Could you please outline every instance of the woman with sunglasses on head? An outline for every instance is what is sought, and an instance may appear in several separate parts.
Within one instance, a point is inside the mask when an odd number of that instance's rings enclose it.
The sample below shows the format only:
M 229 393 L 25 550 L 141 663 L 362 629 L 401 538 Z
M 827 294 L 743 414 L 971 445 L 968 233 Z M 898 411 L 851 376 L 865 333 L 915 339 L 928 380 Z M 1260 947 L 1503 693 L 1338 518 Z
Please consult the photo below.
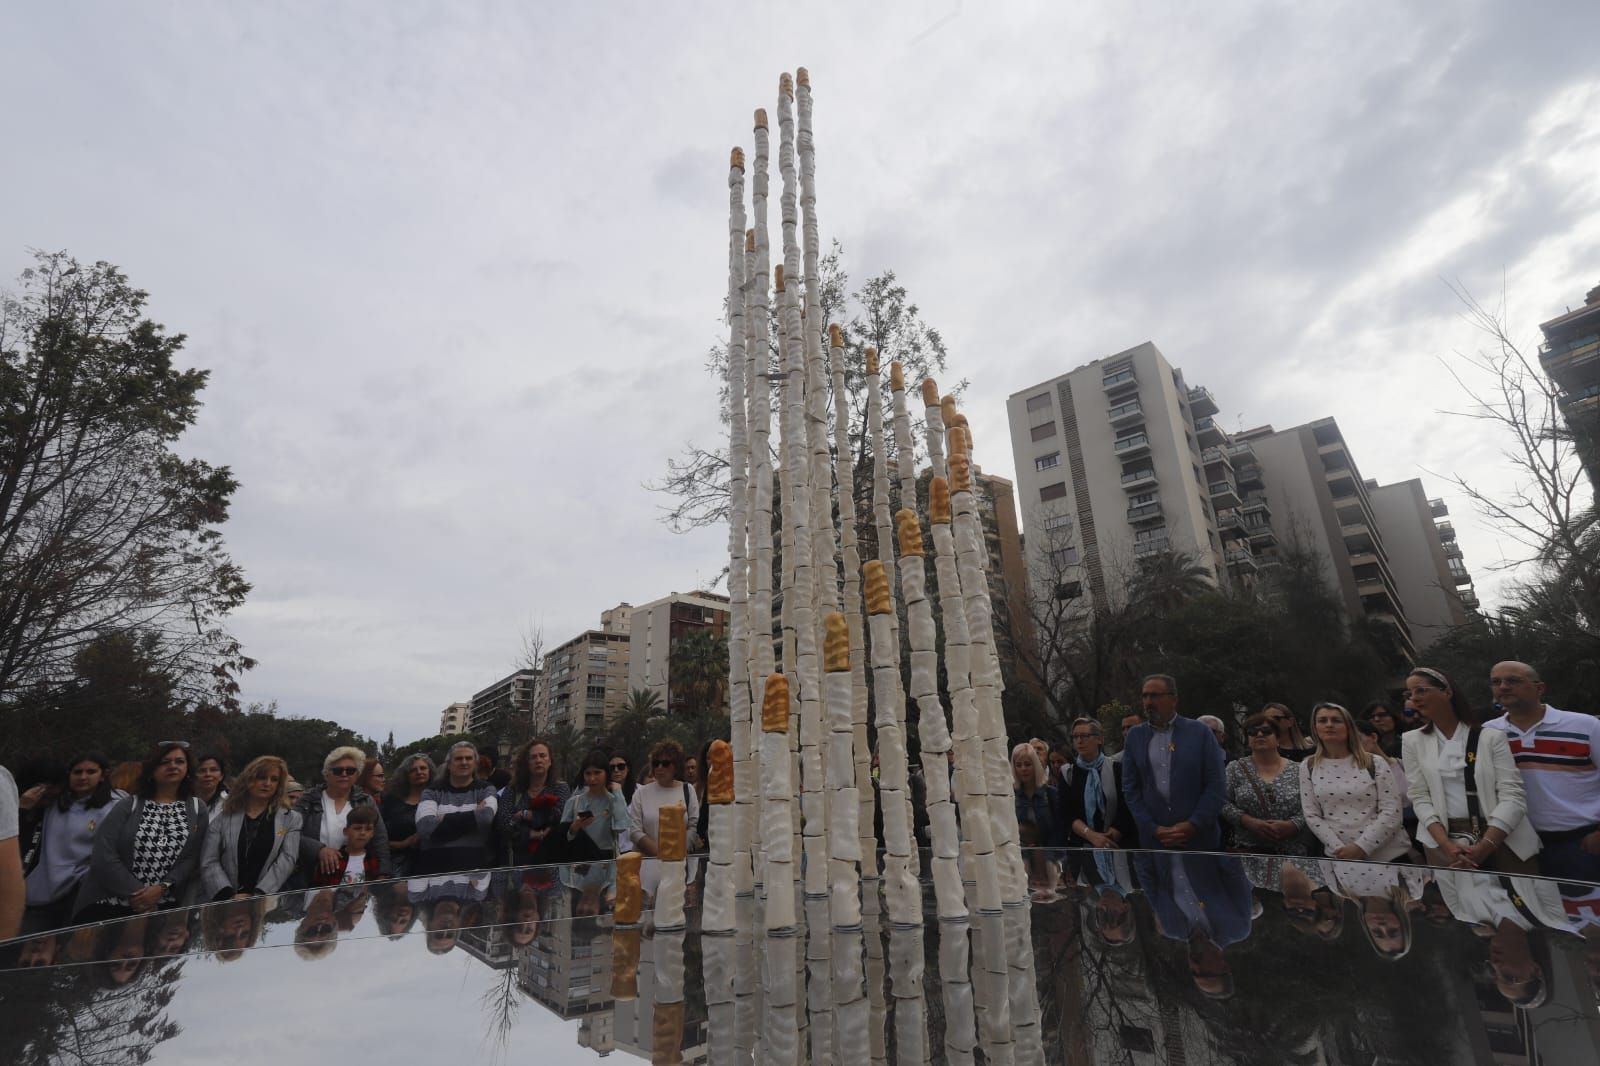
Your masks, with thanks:
M 1393 759 L 1400 759 L 1402 752 L 1402 735 L 1404 731 L 1400 718 L 1386 701 L 1376 700 L 1366 705 L 1358 719 L 1361 723 L 1371 723 L 1377 732 L 1379 745 L 1385 755 Z
M 1306 823 L 1333 859 L 1391 861 L 1409 849 L 1403 826 L 1398 777 L 1383 756 L 1372 757 L 1360 744 L 1354 719 L 1342 705 L 1324 702 L 1313 707 L 1313 727 L 1316 738 L 1316 752 L 1304 763 L 1301 792 Z
M 26 928 L 38 931 L 60 928 L 68 924 L 79 886 L 89 869 L 96 830 L 115 803 L 127 797 L 125 792 L 111 788 L 109 759 L 99 752 L 84 752 L 69 762 L 64 786 L 37 786 L 22 794 L 19 804 L 24 812 L 38 811 L 42 818 L 36 864 L 26 877 Z
M 625 753 L 619 750 L 609 756 L 607 767 L 609 775 L 608 782 L 611 789 L 620 793 L 625 804 L 631 803 L 636 790 L 636 785 L 632 779 L 631 763 Z
M 417 827 L 419 838 L 418 871 L 429 875 L 481 869 L 490 863 L 489 840 L 498 811 L 498 800 L 494 786 L 479 776 L 479 754 L 475 744 L 461 740 L 452 746 L 434 782 L 425 790 L 417 810 Z
M 1403 760 L 1411 799 L 1418 822 L 1416 839 L 1423 847 L 1430 865 L 1469 869 L 1488 867 L 1507 874 L 1535 874 L 1540 840 L 1527 818 L 1524 782 L 1514 761 L 1504 732 L 1479 726 L 1465 697 L 1443 672 L 1419 666 L 1406 679 L 1407 706 L 1416 710 L 1426 724 L 1403 735 Z
M 192 766 L 187 742 L 176 741 L 159 743 L 144 763 L 134 795 L 116 802 L 96 829 L 89 869 L 79 889 L 74 923 L 98 921 L 177 905 L 192 878 L 198 874 L 209 818 L 206 809 L 192 794 Z
M 417 752 L 401 761 L 389 783 L 379 810 L 386 827 L 393 864 L 394 877 L 410 876 L 415 870 L 418 840 L 415 815 L 423 793 L 434 777 L 436 769 L 428 754 Z
M 1227 800 L 1221 812 L 1222 819 L 1234 828 L 1234 850 L 1273 855 L 1305 855 L 1309 853 L 1305 817 L 1302 810 L 1300 765 L 1282 756 L 1278 749 L 1278 732 L 1267 714 L 1259 712 L 1246 719 L 1244 729 L 1250 756 L 1228 762 L 1225 773 Z M 1265 884 L 1268 864 L 1246 860 L 1246 871 L 1253 884 Z
M 364 750 L 351 746 L 342 746 L 332 750 L 323 761 L 324 782 L 305 791 L 294 808 L 302 817 L 297 878 L 301 885 L 310 884 L 318 872 L 327 875 L 343 869 L 347 859 L 339 851 L 345 841 L 345 826 L 350 811 L 354 806 L 377 805 L 377 799 L 358 787 L 356 781 L 367 759 Z M 391 876 L 393 868 L 385 822 L 380 818 L 368 851 L 377 855 L 383 879 Z
M 299 844 L 302 822 L 300 814 L 290 809 L 287 797 L 288 769 L 283 760 L 275 756 L 260 756 L 246 765 L 237 778 L 219 813 L 213 817 L 201 868 L 201 898 L 210 902 L 277 893 L 293 875 L 299 860 Z
M 1306 759 L 1316 751 L 1316 744 L 1304 736 L 1298 722 L 1288 707 L 1282 703 L 1270 702 L 1263 706 L 1260 713 L 1266 716 L 1275 729 L 1279 752 L 1285 758 L 1298 763 Z

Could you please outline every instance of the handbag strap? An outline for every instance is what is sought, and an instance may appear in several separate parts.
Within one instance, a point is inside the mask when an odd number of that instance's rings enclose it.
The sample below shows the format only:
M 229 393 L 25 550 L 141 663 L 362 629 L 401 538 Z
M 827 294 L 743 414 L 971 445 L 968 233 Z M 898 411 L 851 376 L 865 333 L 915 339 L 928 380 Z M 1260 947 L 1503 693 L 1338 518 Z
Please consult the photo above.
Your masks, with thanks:
M 1501 885 L 1506 892 L 1510 901 L 1519 914 L 1536 928 L 1546 929 L 1551 928 L 1534 913 L 1516 887 L 1511 877 L 1501 874 L 1498 878 Z
M 1465 758 L 1466 762 L 1464 777 L 1469 819 L 1475 838 L 1481 835 L 1484 818 L 1476 780 L 1477 747 L 1481 737 L 1482 727 L 1474 724 L 1470 729 L 1467 737 Z

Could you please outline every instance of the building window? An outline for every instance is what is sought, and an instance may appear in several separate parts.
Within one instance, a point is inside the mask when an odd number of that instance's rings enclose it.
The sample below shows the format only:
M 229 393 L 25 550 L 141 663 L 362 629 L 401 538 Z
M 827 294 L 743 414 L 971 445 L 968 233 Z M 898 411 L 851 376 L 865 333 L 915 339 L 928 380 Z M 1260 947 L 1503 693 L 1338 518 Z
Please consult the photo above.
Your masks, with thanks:
M 1050 552 L 1050 559 L 1053 564 L 1060 567 L 1073 566 L 1079 562 L 1079 550 L 1073 545 Z
M 1048 439 L 1056 436 L 1058 431 L 1056 422 L 1052 420 L 1041 425 L 1036 425 L 1031 428 L 1031 437 L 1032 441 L 1036 442 Z
M 1071 515 L 1067 514 L 1054 514 L 1046 517 L 1043 523 L 1044 530 L 1052 530 L 1060 528 L 1070 528 L 1073 523 L 1073 519 Z
M 1053 484 L 1045 486 L 1040 489 L 1040 498 L 1042 502 L 1047 502 L 1065 498 L 1067 492 L 1065 482 L 1058 482 Z
M 604 686 L 599 686 L 591 685 L 586 687 L 586 698 L 593 700 L 603 700 L 606 693 Z
M 1051 395 L 1047 392 L 1027 398 L 1026 407 L 1030 414 L 1043 410 L 1047 411 L 1051 410 Z
M 1041 471 L 1055 467 L 1060 465 L 1060 453 L 1057 451 L 1035 458 L 1035 464 L 1036 470 Z
M 1130 509 L 1156 502 L 1158 498 L 1158 494 L 1154 492 L 1136 494 L 1130 498 L 1129 505 Z

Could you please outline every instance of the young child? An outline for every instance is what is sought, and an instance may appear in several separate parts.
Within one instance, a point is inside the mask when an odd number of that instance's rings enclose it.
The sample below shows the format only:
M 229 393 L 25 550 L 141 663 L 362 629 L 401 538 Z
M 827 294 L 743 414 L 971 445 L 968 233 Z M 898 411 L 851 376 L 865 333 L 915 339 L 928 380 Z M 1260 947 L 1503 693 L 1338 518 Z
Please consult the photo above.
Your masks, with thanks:
M 340 854 L 345 860 L 343 867 L 328 875 L 317 871 L 312 883 L 314 887 L 319 887 L 361 883 L 378 877 L 381 871 L 377 854 L 367 851 L 374 834 L 378 816 L 377 808 L 369 803 L 352 808 L 345 824 L 345 845 L 340 848 Z

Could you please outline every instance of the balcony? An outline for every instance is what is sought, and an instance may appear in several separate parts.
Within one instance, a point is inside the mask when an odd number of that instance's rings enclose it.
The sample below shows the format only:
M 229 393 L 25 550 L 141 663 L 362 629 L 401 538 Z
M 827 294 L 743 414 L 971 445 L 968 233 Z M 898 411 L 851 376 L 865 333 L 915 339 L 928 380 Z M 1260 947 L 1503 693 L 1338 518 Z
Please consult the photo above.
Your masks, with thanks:
M 1195 427 L 1198 441 L 1203 447 L 1215 445 L 1227 445 L 1230 441 L 1227 433 L 1213 417 L 1196 418 Z
M 1225 538 L 1234 537 L 1242 537 L 1246 535 L 1247 531 L 1242 517 L 1237 512 L 1229 512 L 1218 515 L 1217 524 L 1220 535 Z
M 1163 536 L 1135 542 L 1133 555 L 1137 559 L 1142 559 L 1170 550 L 1170 542 L 1167 537 Z
M 1448 507 L 1442 498 L 1433 498 L 1428 501 L 1431 515 L 1436 518 L 1443 517 L 1449 513 Z
M 1247 464 L 1235 464 L 1235 477 L 1237 482 L 1242 489 L 1264 489 L 1264 482 L 1260 467 L 1252 462 Z
M 1248 573 L 1252 574 L 1258 572 L 1258 565 L 1254 556 L 1250 551 L 1241 549 L 1228 550 L 1225 556 L 1226 564 L 1230 569 L 1240 573 Z
M 1256 557 L 1257 566 L 1259 570 L 1265 570 L 1277 567 L 1281 564 L 1281 557 L 1274 551 L 1267 552 L 1257 552 Z
M 1256 453 L 1251 442 L 1243 441 L 1228 445 L 1227 452 L 1236 465 L 1240 463 L 1254 463 L 1258 461 Z
M 1447 558 L 1462 559 L 1463 555 L 1461 547 L 1452 540 L 1443 544 L 1443 551 Z
M 1124 459 L 1140 455 L 1148 454 L 1150 450 L 1150 444 L 1148 436 L 1143 432 L 1114 440 L 1113 451 L 1118 457 Z
M 1257 492 L 1245 494 L 1240 506 L 1241 513 L 1245 515 L 1247 522 L 1253 516 L 1260 516 L 1261 520 L 1266 520 L 1270 518 L 1270 510 L 1264 493 Z
M 1480 602 L 1474 590 L 1470 587 L 1459 591 L 1457 595 L 1463 606 L 1470 610 L 1477 610 L 1480 606 Z
M 1192 414 L 1197 418 L 1214 415 L 1218 413 L 1219 408 L 1209 390 L 1202 386 L 1193 386 L 1188 389 L 1188 398 Z
M 1453 542 L 1456 538 L 1456 532 L 1451 522 L 1447 521 L 1437 524 L 1436 528 L 1441 542 Z
M 1583 376 L 1593 372 L 1593 368 L 1588 365 L 1600 360 L 1600 334 L 1591 334 L 1572 341 L 1555 345 L 1541 347 L 1540 358 L 1545 370 L 1552 378 L 1560 380 Z
M 1473 580 L 1469 572 L 1463 567 L 1450 566 L 1450 570 L 1453 581 L 1457 586 L 1464 585 L 1471 585 Z
M 1204 450 L 1201 457 L 1202 463 L 1208 467 L 1215 465 L 1227 466 L 1231 471 L 1233 465 L 1230 457 L 1226 449 L 1219 447 L 1211 447 Z
M 1240 499 L 1237 487 L 1231 479 L 1224 478 L 1210 483 L 1208 489 L 1213 506 L 1220 509 L 1232 508 L 1239 504 Z
M 1143 417 L 1142 406 L 1139 400 L 1134 400 L 1116 405 L 1110 408 L 1108 412 L 1108 418 L 1111 425 L 1119 427 L 1135 423 L 1141 421 Z
M 1137 390 L 1137 378 L 1131 365 L 1103 376 L 1103 388 L 1105 392 L 1111 394 Z
M 1154 520 L 1159 520 L 1162 516 L 1162 508 L 1159 501 L 1151 501 L 1151 502 L 1130 507 L 1127 512 L 1127 518 L 1130 523 L 1139 524 Z
M 1246 531 L 1253 547 L 1277 544 L 1275 533 L 1270 524 L 1263 522 L 1258 524 L 1246 524 Z
M 1345 523 L 1341 527 L 1341 534 L 1344 539 L 1348 551 L 1354 554 L 1375 551 L 1375 540 L 1373 536 L 1372 529 L 1365 521 Z
M 1121 484 L 1124 489 L 1131 491 L 1153 486 L 1157 484 L 1156 474 L 1153 468 L 1147 467 L 1135 471 L 1125 472 L 1121 475 Z

